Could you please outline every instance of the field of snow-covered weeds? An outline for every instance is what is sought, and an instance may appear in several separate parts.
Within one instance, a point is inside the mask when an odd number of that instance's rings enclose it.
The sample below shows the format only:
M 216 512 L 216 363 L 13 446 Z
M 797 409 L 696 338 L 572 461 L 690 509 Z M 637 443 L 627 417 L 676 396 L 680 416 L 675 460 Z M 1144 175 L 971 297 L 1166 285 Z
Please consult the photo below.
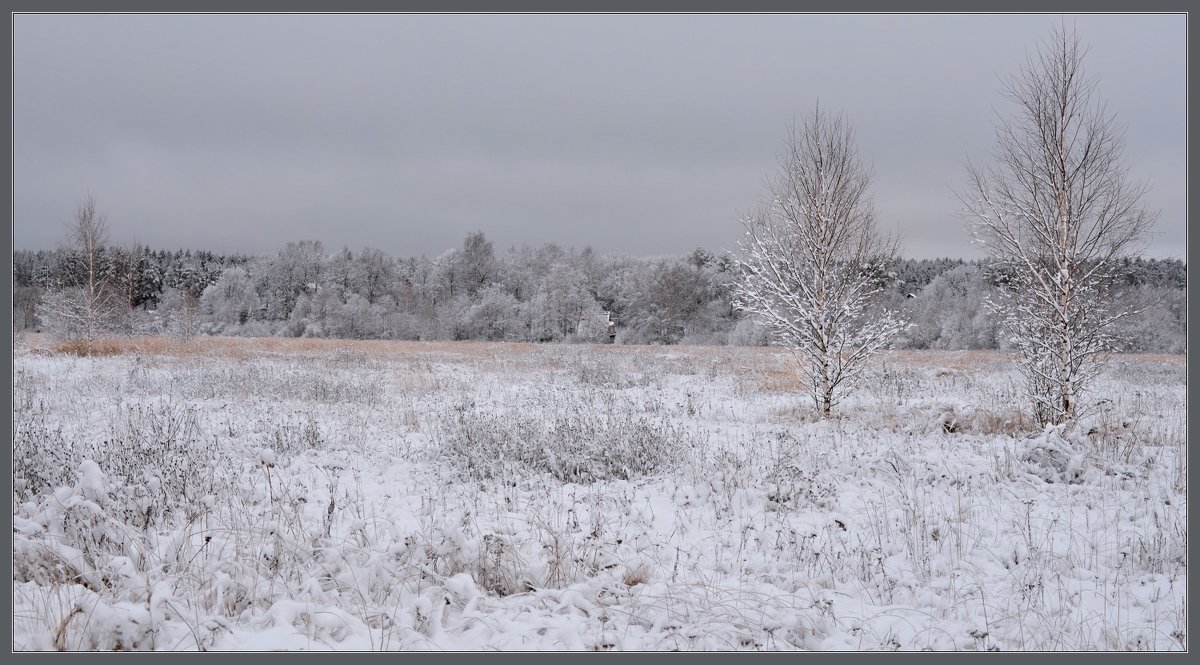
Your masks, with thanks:
M 88 359 L 29 347 L 14 350 L 13 499 L 13 649 L 450 649 L 822 649 L 847 650 L 1186 649 L 1186 479 L 1183 357 L 1118 357 L 1096 386 L 1087 422 L 1076 431 L 1030 431 L 1015 372 L 1001 355 L 965 352 L 887 353 L 831 422 L 815 420 L 784 352 L 764 349 L 558 346 L 204 339 L 190 345 L 126 344 L 122 352 Z

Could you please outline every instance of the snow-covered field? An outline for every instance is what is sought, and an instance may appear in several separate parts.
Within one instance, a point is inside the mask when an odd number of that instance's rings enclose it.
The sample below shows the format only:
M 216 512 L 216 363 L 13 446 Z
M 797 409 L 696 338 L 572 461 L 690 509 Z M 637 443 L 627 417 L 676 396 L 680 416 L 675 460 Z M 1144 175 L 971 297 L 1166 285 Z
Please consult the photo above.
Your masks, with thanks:
M 1178 650 L 1186 648 L 1186 470 L 1184 357 L 1117 357 L 1088 400 L 1093 412 L 1078 433 L 1029 432 L 1015 372 L 998 353 L 885 353 L 833 422 L 814 421 L 784 352 L 761 349 L 203 339 L 185 347 L 149 340 L 141 351 L 91 358 L 49 354 L 35 341 L 14 351 L 13 649 L 313 650 L 475 649 Z

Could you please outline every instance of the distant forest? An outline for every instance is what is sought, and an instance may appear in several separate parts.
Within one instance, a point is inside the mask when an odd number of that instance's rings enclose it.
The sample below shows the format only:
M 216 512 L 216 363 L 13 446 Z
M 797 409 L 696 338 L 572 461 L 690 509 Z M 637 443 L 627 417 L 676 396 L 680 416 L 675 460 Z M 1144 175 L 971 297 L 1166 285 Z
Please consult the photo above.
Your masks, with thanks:
M 290 242 L 272 255 L 221 255 L 206 251 L 105 247 L 100 265 L 111 314 L 105 328 L 112 334 L 236 335 L 423 340 L 489 340 L 533 342 L 609 342 L 608 317 L 615 321 L 615 343 L 633 344 L 767 345 L 766 333 L 732 307 L 730 283 L 737 278 L 733 256 L 697 249 L 685 256 L 649 258 L 566 249 L 553 244 L 496 251 L 483 233 L 469 233 L 461 246 L 437 257 L 395 258 L 377 249 L 327 251 L 320 241 Z M 1006 277 L 993 262 L 955 259 L 908 260 L 895 263 L 884 286 L 883 306 L 902 311 L 912 323 L 898 346 L 913 349 L 1006 349 L 1003 330 L 985 303 Z M 1186 264 L 1179 260 L 1132 259 L 1121 262 L 1117 306 L 1145 310 L 1122 321 L 1126 351 L 1180 353 L 1186 348 Z M 67 249 L 13 252 L 13 332 L 46 330 L 42 296 L 83 282 L 80 256 Z

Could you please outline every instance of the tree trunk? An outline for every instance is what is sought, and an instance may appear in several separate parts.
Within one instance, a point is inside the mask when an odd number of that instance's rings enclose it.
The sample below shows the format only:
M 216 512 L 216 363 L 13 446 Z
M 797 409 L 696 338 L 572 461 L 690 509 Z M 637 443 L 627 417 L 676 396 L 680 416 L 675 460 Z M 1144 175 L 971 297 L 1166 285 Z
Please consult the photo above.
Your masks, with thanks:
M 821 367 L 822 381 L 822 418 L 827 419 L 831 418 L 832 402 L 832 386 L 829 374 L 829 365 L 827 360 L 823 358 Z

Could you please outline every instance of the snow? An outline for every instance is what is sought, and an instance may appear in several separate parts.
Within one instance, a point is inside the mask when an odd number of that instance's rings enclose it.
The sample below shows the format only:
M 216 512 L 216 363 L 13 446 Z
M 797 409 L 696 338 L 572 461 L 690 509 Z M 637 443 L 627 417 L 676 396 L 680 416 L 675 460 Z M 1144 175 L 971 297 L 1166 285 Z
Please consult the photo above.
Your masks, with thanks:
M 78 488 L 82 496 L 90 500 L 97 501 L 102 500 L 107 494 L 105 475 L 93 460 L 85 460 L 79 467 L 80 478 Z
M 830 422 L 816 419 L 784 352 L 758 349 L 363 343 L 355 355 L 303 348 L 243 353 L 72 358 L 21 351 L 14 355 L 14 649 L 297 650 L 987 650 L 1186 649 L 1186 477 L 1183 357 L 1126 357 L 1097 381 L 1087 422 L 1080 428 L 1033 430 L 1021 412 L 1017 373 L 1001 355 L 986 353 L 885 353 Z M 548 466 L 536 471 L 508 456 L 528 453 L 523 446 L 490 446 L 490 476 L 471 475 L 462 442 L 529 435 L 554 448 L 553 432 L 594 432 L 603 446 L 559 448 L 598 454 L 619 440 L 622 454 L 654 455 L 628 474 L 610 460 L 576 477 Z M 551 432 L 522 430 L 530 423 L 557 424 Z

